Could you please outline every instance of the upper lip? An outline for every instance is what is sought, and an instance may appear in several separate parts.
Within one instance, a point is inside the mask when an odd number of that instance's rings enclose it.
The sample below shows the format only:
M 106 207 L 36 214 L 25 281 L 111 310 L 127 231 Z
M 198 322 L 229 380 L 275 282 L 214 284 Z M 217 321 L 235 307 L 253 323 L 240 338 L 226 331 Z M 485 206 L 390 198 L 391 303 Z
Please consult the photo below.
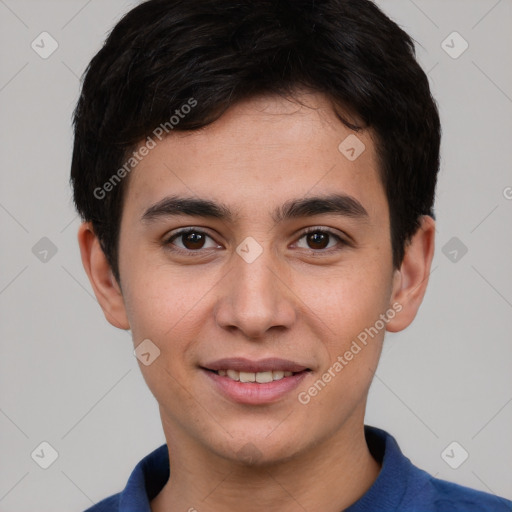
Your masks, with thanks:
M 274 371 L 283 371 L 300 372 L 309 368 L 293 361 L 277 358 L 267 358 L 255 361 L 244 358 L 223 358 L 203 365 L 203 368 L 214 371 L 231 369 L 232 370 L 257 373 L 257 372 Z

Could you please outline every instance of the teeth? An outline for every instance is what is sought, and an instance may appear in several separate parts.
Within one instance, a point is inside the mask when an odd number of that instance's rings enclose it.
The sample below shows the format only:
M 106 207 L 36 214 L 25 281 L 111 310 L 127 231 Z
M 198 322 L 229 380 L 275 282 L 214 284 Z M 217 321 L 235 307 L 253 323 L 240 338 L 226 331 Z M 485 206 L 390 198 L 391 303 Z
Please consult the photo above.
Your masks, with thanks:
M 239 381 L 242 382 L 255 382 L 256 378 L 256 374 L 255 373 L 247 372 L 239 372 Z
M 271 371 L 267 371 L 265 372 L 259 372 L 255 374 L 255 378 L 258 383 L 266 383 L 274 381 L 273 376 L 273 372 Z
M 288 371 L 276 371 L 254 372 L 239 372 L 235 370 L 227 369 L 229 370 L 218 370 L 217 373 L 221 376 L 227 376 L 233 380 L 238 381 L 245 383 L 255 382 L 260 383 L 268 383 L 277 380 L 281 380 L 282 378 L 292 376 L 294 372 Z
M 240 380 L 240 374 L 238 371 L 232 370 L 227 370 L 227 376 L 232 379 L 238 381 Z

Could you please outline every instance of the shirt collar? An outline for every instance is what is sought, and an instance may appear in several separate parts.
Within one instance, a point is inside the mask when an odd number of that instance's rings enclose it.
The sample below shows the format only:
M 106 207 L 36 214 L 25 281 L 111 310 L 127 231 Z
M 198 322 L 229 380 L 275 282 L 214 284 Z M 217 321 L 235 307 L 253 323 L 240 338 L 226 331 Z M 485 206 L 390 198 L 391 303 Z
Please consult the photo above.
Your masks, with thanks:
M 382 466 L 379 475 L 368 491 L 357 501 L 345 510 L 345 512 L 366 512 L 372 510 L 376 502 L 384 510 L 392 510 L 397 509 L 404 496 L 407 486 L 407 481 L 410 475 L 412 464 L 402 453 L 394 437 L 383 430 L 373 426 L 365 425 L 364 429 L 367 444 L 372 455 Z M 169 457 L 167 445 L 163 444 L 141 460 L 134 469 L 130 476 L 126 486 L 119 496 L 119 512 L 151 512 L 150 502 L 161 490 L 169 479 L 170 474 Z
M 385 431 L 376 427 L 365 425 L 365 435 L 367 444 L 372 455 L 381 465 L 381 469 L 377 478 L 365 494 L 343 512 L 369 512 L 375 510 L 375 504 L 378 503 L 381 510 L 398 510 L 400 505 L 404 498 L 412 474 L 417 474 L 419 470 L 413 466 L 409 459 L 403 455 L 394 437 Z

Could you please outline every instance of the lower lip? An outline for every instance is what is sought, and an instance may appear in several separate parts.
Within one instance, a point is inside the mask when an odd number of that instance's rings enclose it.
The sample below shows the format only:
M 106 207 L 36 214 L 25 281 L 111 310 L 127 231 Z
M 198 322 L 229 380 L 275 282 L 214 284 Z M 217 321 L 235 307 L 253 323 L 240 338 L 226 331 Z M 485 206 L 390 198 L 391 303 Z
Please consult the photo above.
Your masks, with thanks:
M 262 404 L 274 402 L 294 390 L 310 371 L 303 371 L 281 379 L 267 383 L 242 383 L 225 376 L 221 376 L 214 372 L 203 369 L 203 372 L 209 377 L 220 392 L 225 396 L 238 403 L 251 404 Z

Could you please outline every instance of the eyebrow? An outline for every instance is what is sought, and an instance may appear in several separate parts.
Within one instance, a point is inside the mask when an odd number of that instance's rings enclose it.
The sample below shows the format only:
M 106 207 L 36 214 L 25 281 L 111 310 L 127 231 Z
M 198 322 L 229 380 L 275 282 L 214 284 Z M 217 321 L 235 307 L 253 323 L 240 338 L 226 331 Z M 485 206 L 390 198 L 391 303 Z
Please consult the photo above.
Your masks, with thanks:
M 276 208 L 272 214 L 272 219 L 276 224 L 286 220 L 303 217 L 308 217 L 325 214 L 335 214 L 357 219 L 364 219 L 369 217 L 368 212 L 358 200 L 351 196 L 343 194 L 330 194 L 330 195 L 288 200 L 280 206 Z M 148 223 L 165 217 L 184 216 L 192 216 L 217 219 L 225 221 L 232 222 L 238 218 L 238 212 L 232 211 L 227 205 L 206 199 L 190 197 L 170 196 L 159 201 L 148 208 L 141 217 L 142 222 Z

